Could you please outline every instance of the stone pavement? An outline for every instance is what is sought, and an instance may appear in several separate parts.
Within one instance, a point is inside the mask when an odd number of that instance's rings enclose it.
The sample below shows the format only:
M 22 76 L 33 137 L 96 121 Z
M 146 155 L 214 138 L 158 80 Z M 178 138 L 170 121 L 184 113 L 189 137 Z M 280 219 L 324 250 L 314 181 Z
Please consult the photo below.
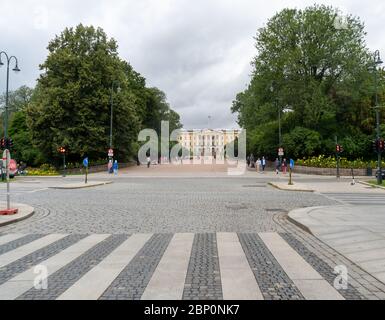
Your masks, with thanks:
M 290 218 L 309 229 L 311 233 L 334 249 L 342 254 L 381 281 L 385 283 L 385 209 L 383 205 L 375 206 L 364 206 L 342 205 L 340 206 L 317 207 L 294 210 L 288 214 Z
M 0 299 L 65 299 L 137 300 L 142 299 L 191 300 L 200 299 L 209 300 L 236 299 L 255 300 L 270 299 L 320 299 L 337 300 L 366 298 L 355 287 L 350 286 L 348 290 L 337 290 L 333 285 L 333 276 L 325 278 L 324 272 L 317 271 L 313 264 L 302 257 L 285 233 L 266 232 L 251 234 L 240 233 L 178 234 L 122 234 L 118 235 L 104 234 L 41 234 L 33 236 L 24 234 L 0 234 Z M 47 281 L 47 288 L 34 287 Z
M 385 285 L 348 259 L 319 240 L 288 222 L 285 217 L 288 211 L 301 207 L 330 206 L 351 201 L 351 193 L 340 191 L 344 188 L 351 192 L 350 180 L 336 182 L 335 178 L 294 175 L 297 182 L 318 184 L 331 193 L 287 192 L 268 186 L 268 181 L 285 182 L 287 177 L 269 172 L 262 174 L 251 172 L 242 177 L 228 177 L 225 172 L 191 172 L 192 168 L 184 167 L 185 173 L 168 177 L 169 172 L 153 167 L 146 177 L 137 171 L 148 168 L 135 168 L 121 171 L 117 177 L 103 173 L 92 175 L 92 180 L 115 182 L 98 188 L 71 190 L 60 190 L 49 188 L 58 184 L 78 182 L 80 177 L 32 178 L 16 180 L 12 184 L 12 201 L 27 203 L 35 208 L 35 214 L 29 219 L 0 228 L 0 297 L 7 299 L 198 299 L 265 299 L 269 300 L 288 299 L 385 299 Z M 348 289 L 336 290 L 333 286 L 337 276 L 333 268 L 344 265 L 349 271 Z M 45 291 L 34 288 L 33 279 L 44 271 L 44 266 L 48 268 L 48 287 Z
M 16 208 L 18 209 L 18 213 L 13 215 L 0 215 L 0 227 L 3 226 L 23 220 L 28 218 L 34 214 L 34 208 L 30 206 L 24 204 L 16 203 L 11 202 L 11 208 Z M 0 201 L 0 209 L 6 209 L 7 205 L 5 201 Z

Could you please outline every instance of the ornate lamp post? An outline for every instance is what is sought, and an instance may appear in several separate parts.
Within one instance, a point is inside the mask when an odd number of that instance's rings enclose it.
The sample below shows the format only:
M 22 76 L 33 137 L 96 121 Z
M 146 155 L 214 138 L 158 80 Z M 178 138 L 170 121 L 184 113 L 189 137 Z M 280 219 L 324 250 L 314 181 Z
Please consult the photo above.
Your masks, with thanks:
M 8 141 L 8 114 L 9 108 L 8 104 L 9 96 L 9 75 L 10 65 L 13 59 L 15 63 L 14 69 L 13 67 L 12 71 L 19 72 L 20 70 L 18 66 L 18 60 L 15 56 L 11 56 L 9 57 L 7 53 L 5 51 L 1 51 L 0 54 L 0 67 L 4 65 L 4 61 L 3 63 L 2 58 L 3 54 L 5 57 L 5 63 L 7 67 L 6 82 L 6 95 L 5 112 L 4 131 L 4 135 L 5 141 Z M 7 145 L 5 152 L 7 156 L 6 157 L 6 169 L 7 191 L 7 210 L 10 210 L 10 195 L 9 172 L 9 167 L 10 153 Z
M 114 148 L 113 147 L 113 103 L 114 89 L 116 86 L 118 93 L 120 90 L 120 86 L 119 81 L 113 81 L 111 87 L 110 104 L 111 102 L 110 115 L 110 149 Z

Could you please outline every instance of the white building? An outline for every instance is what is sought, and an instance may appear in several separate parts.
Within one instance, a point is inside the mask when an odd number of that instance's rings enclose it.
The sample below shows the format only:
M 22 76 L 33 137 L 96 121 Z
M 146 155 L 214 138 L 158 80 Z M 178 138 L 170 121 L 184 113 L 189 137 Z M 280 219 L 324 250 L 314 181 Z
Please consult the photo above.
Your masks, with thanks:
M 235 139 L 239 137 L 240 130 L 212 129 L 197 129 L 195 130 L 180 130 L 178 137 L 178 141 L 182 147 L 189 150 L 195 154 L 193 155 L 207 156 L 224 155 L 225 146 L 229 143 L 235 141 Z

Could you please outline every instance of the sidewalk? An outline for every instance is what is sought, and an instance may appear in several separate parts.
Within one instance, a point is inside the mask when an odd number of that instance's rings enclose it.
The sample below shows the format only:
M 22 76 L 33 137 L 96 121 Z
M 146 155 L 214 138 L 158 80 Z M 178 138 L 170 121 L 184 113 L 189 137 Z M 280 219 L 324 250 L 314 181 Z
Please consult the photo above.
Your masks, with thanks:
M 288 185 L 289 177 L 278 177 L 279 181 L 274 181 L 270 182 L 271 185 L 279 189 L 289 191 L 306 191 L 310 192 L 312 191 L 320 193 L 368 193 L 385 194 L 385 190 L 383 189 L 374 187 L 367 184 L 359 183 L 357 179 L 355 185 L 352 185 L 352 178 L 341 178 L 337 180 L 335 177 L 323 177 L 319 179 L 315 178 L 314 177 L 314 181 L 305 181 L 305 179 L 312 179 L 314 176 L 305 177 L 301 175 L 302 176 L 294 176 L 293 181 L 294 185 Z
M 3 226 L 16 222 L 26 219 L 34 214 L 34 208 L 30 206 L 23 204 L 15 203 L 11 203 L 11 207 L 19 209 L 18 213 L 14 215 L 0 216 L 0 227 Z M 0 201 L 0 208 L 6 208 L 6 202 L 4 201 Z
M 82 182 L 68 183 L 64 183 L 59 185 L 49 186 L 50 189 L 76 189 L 87 188 L 92 187 L 105 185 L 113 183 L 113 181 L 88 181 L 87 185 L 83 180 Z
M 383 206 L 360 206 L 340 205 L 342 206 L 319 207 L 296 209 L 289 213 L 289 219 L 311 232 L 315 236 L 346 257 L 385 284 L 385 210 Z

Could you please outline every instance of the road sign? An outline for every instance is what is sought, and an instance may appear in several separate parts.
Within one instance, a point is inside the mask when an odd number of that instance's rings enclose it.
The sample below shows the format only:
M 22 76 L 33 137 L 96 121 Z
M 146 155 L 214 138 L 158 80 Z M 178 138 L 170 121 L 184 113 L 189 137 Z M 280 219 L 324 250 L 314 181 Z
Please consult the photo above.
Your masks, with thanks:
M 7 150 L 4 150 L 2 158 L 3 162 L 3 168 L 6 168 L 6 163 L 10 164 L 8 163 L 10 163 L 10 159 L 11 159 L 9 150 L 5 149 Z M 8 157 L 8 162 L 7 160 Z
M 293 159 L 290 159 L 290 167 L 293 171 L 295 164 Z
M 88 167 L 89 162 L 88 161 L 88 157 L 86 157 L 85 159 L 84 157 L 83 163 L 84 167 Z
M 9 170 L 12 172 L 16 171 L 17 167 L 17 165 L 16 160 L 12 159 L 9 161 Z
M 278 151 L 278 155 L 280 156 L 284 156 L 284 149 L 283 148 L 279 148 Z
M 109 149 L 108 152 L 108 157 L 113 157 L 114 155 L 114 150 L 113 149 Z

